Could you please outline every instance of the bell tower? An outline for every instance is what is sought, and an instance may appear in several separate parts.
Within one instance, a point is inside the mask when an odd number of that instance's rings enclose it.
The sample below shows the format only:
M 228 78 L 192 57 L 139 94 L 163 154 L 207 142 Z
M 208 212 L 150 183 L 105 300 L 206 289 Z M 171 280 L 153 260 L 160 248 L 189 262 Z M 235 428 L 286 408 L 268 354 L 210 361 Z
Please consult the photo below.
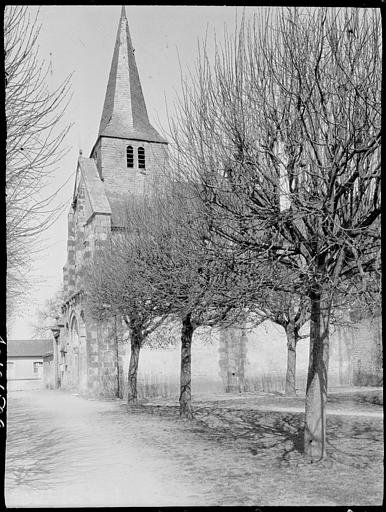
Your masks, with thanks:
M 95 160 L 100 178 L 103 182 L 106 195 L 113 211 L 115 204 L 126 200 L 128 195 L 140 195 L 144 193 L 147 184 L 155 178 L 167 163 L 167 143 L 150 123 L 138 71 L 124 5 L 122 7 L 110 71 L 97 140 L 89 156 Z

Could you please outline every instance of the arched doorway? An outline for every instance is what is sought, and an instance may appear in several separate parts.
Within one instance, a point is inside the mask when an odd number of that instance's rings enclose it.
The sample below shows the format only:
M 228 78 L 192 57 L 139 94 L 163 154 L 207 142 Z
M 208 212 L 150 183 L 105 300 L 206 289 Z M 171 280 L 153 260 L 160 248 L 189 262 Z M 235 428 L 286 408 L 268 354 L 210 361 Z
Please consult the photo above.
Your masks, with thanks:
M 72 382 L 70 383 L 74 386 L 79 386 L 79 376 L 80 378 L 79 371 L 79 331 L 78 322 L 75 316 L 73 316 L 70 326 L 71 351 L 72 352 L 71 357 L 72 361 L 71 368 L 71 378 Z

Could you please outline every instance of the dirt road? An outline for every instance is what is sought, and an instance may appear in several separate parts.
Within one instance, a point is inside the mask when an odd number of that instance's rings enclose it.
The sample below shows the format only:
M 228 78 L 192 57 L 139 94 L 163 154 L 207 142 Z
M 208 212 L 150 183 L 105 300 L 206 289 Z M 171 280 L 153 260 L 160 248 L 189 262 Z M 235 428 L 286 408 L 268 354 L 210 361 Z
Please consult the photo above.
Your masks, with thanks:
M 163 429 L 152 419 L 147 420 L 128 416 L 115 402 L 88 401 L 78 397 L 55 391 L 9 393 L 6 472 L 6 502 L 8 506 L 54 507 L 79 506 L 171 506 L 201 502 L 198 490 L 184 482 L 181 473 L 182 469 L 161 450 L 144 442 L 143 433 L 150 440 L 153 430 Z

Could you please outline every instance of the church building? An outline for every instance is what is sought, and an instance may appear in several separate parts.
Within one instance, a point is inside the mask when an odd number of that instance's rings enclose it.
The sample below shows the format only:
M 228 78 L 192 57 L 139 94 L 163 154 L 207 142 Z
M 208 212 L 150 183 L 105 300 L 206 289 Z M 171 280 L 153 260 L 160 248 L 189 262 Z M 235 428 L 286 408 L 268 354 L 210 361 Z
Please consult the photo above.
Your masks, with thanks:
M 167 163 L 167 143 L 150 123 L 142 90 L 124 6 L 122 7 L 98 135 L 89 157 L 79 154 L 72 202 L 68 216 L 67 261 L 63 269 L 64 289 L 66 300 L 62 308 L 62 317 L 54 331 L 55 343 L 54 355 L 57 369 L 57 386 L 79 389 L 83 393 L 97 395 L 110 395 L 116 392 L 118 351 L 115 341 L 102 333 L 102 327 L 86 316 L 80 282 L 83 265 L 108 234 L 124 226 L 124 207 L 130 197 L 143 194 L 147 183 L 155 178 Z

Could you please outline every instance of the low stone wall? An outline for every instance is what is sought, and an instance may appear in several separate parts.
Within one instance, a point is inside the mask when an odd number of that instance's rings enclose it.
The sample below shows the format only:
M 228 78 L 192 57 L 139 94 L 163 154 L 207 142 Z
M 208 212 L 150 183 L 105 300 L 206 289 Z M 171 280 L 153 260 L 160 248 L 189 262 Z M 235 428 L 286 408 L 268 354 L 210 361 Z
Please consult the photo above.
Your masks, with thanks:
M 224 394 L 224 392 L 237 393 L 241 391 L 258 392 L 284 392 L 287 358 L 286 336 L 283 328 L 271 323 L 267 322 L 252 330 L 230 329 L 225 332 L 213 332 L 209 337 L 195 334 L 192 345 L 192 394 L 199 393 Z M 382 385 L 382 373 L 377 367 L 378 356 L 376 352 L 380 337 L 379 323 L 371 324 L 364 323 L 354 329 L 336 329 L 331 332 L 330 344 L 329 387 L 360 385 Z M 175 345 L 166 349 L 152 349 L 145 347 L 141 350 L 139 365 L 138 386 L 138 394 L 140 398 L 157 396 L 179 398 L 180 348 L 178 338 Z M 305 391 L 306 387 L 309 351 L 309 339 L 303 339 L 298 342 L 297 357 L 296 388 L 301 391 Z M 125 344 L 122 351 L 121 391 L 126 394 L 126 379 L 130 354 L 129 344 Z M 361 367 L 361 361 L 366 362 Z
M 17 391 L 32 390 L 36 390 L 43 389 L 44 387 L 43 379 L 18 379 L 14 380 L 7 380 L 7 391 Z

